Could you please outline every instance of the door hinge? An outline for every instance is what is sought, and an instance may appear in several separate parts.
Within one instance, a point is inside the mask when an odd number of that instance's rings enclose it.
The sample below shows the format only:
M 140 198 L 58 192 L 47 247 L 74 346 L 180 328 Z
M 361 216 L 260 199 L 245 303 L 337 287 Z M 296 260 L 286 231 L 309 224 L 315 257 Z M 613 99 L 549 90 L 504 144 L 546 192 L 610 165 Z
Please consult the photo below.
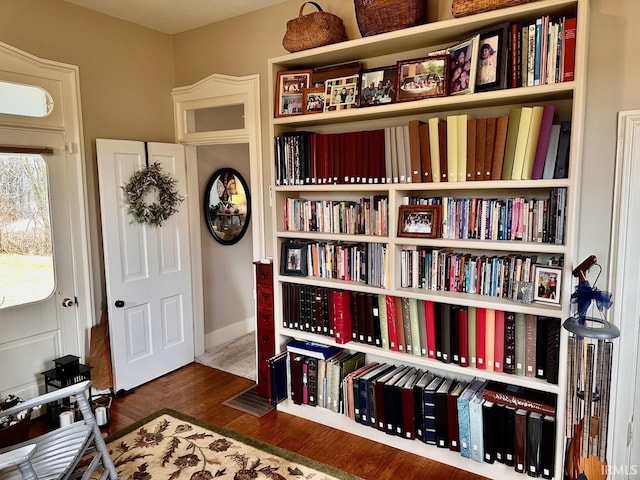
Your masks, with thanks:
M 633 421 L 631 421 L 628 423 L 627 430 L 627 447 L 630 447 L 632 443 L 633 437 Z
M 75 152 L 75 143 L 71 142 L 67 142 L 64 146 L 64 149 L 67 153 L 72 154 Z
M 271 186 L 269 186 L 269 206 L 272 207 L 273 207 L 273 187 Z

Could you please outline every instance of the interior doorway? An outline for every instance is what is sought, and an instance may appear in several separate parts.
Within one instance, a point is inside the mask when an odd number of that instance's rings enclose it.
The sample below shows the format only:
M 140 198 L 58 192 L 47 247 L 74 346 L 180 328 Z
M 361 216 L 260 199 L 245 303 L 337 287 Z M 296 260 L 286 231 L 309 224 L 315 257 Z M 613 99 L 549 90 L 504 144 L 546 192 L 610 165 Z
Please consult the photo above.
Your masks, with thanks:
M 264 257 L 263 182 L 261 150 L 259 75 L 236 77 L 214 74 L 192 85 L 173 89 L 177 141 L 185 145 L 186 150 L 190 224 L 193 257 L 194 313 L 196 325 L 195 352 L 196 358 L 206 352 L 219 349 L 255 330 L 256 326 L 255 279 L 252 262 Z M 238 171 L 250 186 L 251 220 L 247 231 L 240 241 L 231 245 L 224 245 L 215 241 L 209 231 L 204 217 L 205 189 L 211 177 L 219 168 L 232 168 Z

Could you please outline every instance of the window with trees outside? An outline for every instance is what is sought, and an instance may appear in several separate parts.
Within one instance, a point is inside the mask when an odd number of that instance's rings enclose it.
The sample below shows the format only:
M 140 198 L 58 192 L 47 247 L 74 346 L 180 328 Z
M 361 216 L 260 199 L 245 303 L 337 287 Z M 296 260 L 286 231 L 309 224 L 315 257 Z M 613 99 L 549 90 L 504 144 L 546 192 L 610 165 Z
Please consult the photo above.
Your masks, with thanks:
M 0 153 L 0 272 L 0 309 L 41 300 L 46 298 L 54 291 L 54 273 L 53 264 L 48 180 L 46 162 L 41 155 L 21 155 Z

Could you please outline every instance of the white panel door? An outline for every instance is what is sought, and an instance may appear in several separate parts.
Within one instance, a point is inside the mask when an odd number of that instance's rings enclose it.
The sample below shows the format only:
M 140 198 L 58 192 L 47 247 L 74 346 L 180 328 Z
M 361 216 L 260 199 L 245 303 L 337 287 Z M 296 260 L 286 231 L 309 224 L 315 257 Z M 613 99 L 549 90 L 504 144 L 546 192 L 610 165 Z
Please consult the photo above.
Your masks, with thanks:
M 160 163 L 162 170 L 177 180 L 177 187 L 181 195 L 186 195 L 186 172 L 183 146 L 174 144 L 148 143 L 146 156 L 144 142 L 97 139 L 97 149 L 99 180 L 111 347 L 115 390 L 128 390 L 193 361 L 194 357 L 192 297 L 187 203 L 183 202 L 176 213 L 158 227 L 135 223 L 127 212 L 122 189 L 136 171 L 156 162 Z

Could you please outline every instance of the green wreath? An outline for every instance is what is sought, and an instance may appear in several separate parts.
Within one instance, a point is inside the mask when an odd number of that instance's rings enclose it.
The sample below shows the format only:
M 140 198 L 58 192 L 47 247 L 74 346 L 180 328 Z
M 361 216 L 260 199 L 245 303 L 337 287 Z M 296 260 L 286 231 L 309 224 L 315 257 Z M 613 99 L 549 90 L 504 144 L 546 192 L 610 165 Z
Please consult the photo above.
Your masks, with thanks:
M 161 226 L 164 221 L 178 211 L 178 205 L 185 199 L 179 193 L 176 187 L 177 181 L 169 175 L 162 173 L 160 164 L 156 162 L 141 170 L 135 172 L 127 184 L 122 187 L 125 195 L 125 203 L 127 207 L 127 213 L 131 214 L 136 223 L 145 223 L 151 226 Z M 154 189 L 157 193 L 157 202 L 146 204 L 147 197 Z

